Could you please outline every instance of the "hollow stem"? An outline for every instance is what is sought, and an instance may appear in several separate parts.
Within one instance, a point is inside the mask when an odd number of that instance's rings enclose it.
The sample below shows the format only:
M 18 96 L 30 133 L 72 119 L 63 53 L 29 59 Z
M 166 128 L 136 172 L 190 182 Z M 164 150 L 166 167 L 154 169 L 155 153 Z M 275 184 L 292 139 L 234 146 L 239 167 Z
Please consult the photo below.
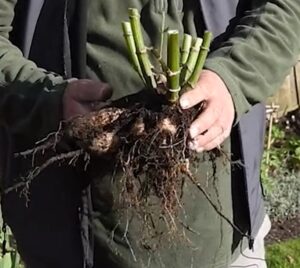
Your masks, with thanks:
M 180 58 L 179 37 L 179 32 L 176 30 L 170 30 L 169 32 L 168 30 L 167 57 L 168 72 L 167 76 L 169 93 L 168 96 L 168 100 L 172 103 L 176 102 L 177 101 L 179 97 L 180 85 Z
M 136 70 L 143 81 L 145 84 L 146 82 L 144 78 L 137 54 L 136 53 L 136 49 L 135 42 L 133 36 L 131 25 L 129 22 L 122 22 L 122 27 L 127 47 L 129 53 L 130 59 L 135 70 Z
M 147 49 L 144 44 L 144 41 L 142 33 L 140 19 L 140 15 L 138 10 L 134 8 L 130 8 L 129 11 L 129 17 L 136 48 L 136 51 L 142 71 L 147 84 L 152 88 L 156 88 L 156 83 L 152 69 L 151 63 L 148 56 Z
M 181 84 L 186 84 L 193 72 L 196 65 L 197 61 L 200 51 L 203 40 L 202 38 L 196 38 L 193 40 L 193 44 L 190 50 L 190 52 L 186 63 L 183 67 L 181 74 Z
M 207 57 L 212 39 L 212 33 L 208 31 L 207 30 L 204 34 L 202 46 L 198 57 L 197 62 L 192 74 L 188 80 L 187 85 L 193 88 L 194 88 L 198 81 L 204 65 L 205 61 Z
M 192 44 L 192 40 L 193 40 L 192 36 L 188 34 L 184 34 L 184 37 L 181 50 L 181 65 L 187 64 L 186 63 L 188 59 L 188 55 L 189 56 Z

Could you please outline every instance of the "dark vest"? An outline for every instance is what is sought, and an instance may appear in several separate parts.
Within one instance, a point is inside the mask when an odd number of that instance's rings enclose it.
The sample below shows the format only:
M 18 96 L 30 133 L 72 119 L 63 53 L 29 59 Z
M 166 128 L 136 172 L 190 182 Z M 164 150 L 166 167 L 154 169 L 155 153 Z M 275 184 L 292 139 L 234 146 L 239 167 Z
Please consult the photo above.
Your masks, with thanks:
M 242 172 L 233 169 L 233 185 L 235 185 L 234 179 L 243 176 L 244 186 L 242 186 L 246 196 L 245 205 L 248 211 L 249 223 L 249 233 L 253 238 L 257 234 L 258 230 L 262 223 L 265 214 L 264 209 L 260 179 L 260 164 L 262 157 L 264 143 L 265 123 L 266 117 L 264 104 L 257 104 L 246 114 L 242 116 L 238 124 L 233 130 L 232 137 L 238 137 L 238 139 L 232 139 L 233 152 L 236 154 L 235 158 L 243 160 L 244 166 Z M 246 10 L 250 9 L 252 1 L 246 0 L 233 0 L 229 1 L 211 0 L 200 0 L 201 5 L 205 22 L 208 30 L 212 31 L 219 41 L 229 36 L 235 25 Z M 254 242 L 250 240 L 250 246 Z

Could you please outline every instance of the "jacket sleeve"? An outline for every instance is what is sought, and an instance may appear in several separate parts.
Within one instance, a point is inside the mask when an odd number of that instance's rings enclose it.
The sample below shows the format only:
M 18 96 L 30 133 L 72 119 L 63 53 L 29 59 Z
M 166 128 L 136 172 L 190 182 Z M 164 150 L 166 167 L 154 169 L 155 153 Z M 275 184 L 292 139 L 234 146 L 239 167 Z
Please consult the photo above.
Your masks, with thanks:
M 234 102 L 237 115 L 237 119 L 245 113 L 256 103 L 265 101 L 267 97 L 273 94 L 280 86 L 288 72 L 296 61 L 300 52 L 300 1 L 292 0 L 257 0 L 252 2 L 252 8 L 246 11 L 235 26 L 229 38 L 225 41 L 214 51 L 210 54 L 206 63 L 206 68 L 215 72 L 222 78 L 231 93 Z
M 2 0 L 0 3 L 0 124 L 6 126 L 16 142 L 20 144 L 17 148 L 25 149 L 52 131 L 56 130 L 62 117 L 61 114 L 61 102 L 63 93 L 67 83 L 63 78 L 39 68 L 31 61 L 24 58 L 21 51 L 9 41 L 9 35 L 12 28 L 11 24 L 14 16 L 14 8 L 17 0 Z

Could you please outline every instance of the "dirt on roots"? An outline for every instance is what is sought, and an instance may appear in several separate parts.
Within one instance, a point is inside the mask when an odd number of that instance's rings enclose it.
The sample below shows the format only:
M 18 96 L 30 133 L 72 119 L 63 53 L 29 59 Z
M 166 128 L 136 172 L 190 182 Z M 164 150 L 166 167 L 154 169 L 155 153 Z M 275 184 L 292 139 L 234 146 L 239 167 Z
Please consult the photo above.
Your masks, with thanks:
M 122 170 L 124 175 L 122 181 L 121 198 L 127 207 L 132 207 L 138 210 L 144 210 L 150 197 L 154 196 L 159 199 L 162 214 L 175 216 L 179 208 L 184 178 L 188 168 L 189 161 L 194 157 L 187 145 L 189 137 L 188 130 L 192 122 L 201 111 L 203 106 L 198 107 L 184 112 L 178 105 L 171 105 L 162 104 L 153 110 L 140 103 L 130 108 L 122 107 L 107 107 L 99 111 L 75 118 L 64 126 L 65 135 L 71 139 L 92 156 L 97 157 L 109 157 L 115 160 L 118 167 Z

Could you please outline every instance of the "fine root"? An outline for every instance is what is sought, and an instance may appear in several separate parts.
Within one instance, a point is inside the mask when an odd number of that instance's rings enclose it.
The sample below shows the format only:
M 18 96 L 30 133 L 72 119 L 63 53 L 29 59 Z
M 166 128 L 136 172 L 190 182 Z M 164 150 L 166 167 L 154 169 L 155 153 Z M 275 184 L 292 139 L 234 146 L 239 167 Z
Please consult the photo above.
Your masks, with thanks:
M 25 191 L 29 190 L 29 187 L 33 180 L 43 171 L 48 167 L 56 163 L 60 163 L 68 160 L 68 165 L 74 165 L 79 157 L 84 154 L 84 151 L 81 149 L 67 153 L 63 153 L 52 157 L 47 160 L 40 166 L 35 167 L 33 170 L 29 171 L 28 175 L 22 177 L 22 181 L 13 185 L 13 186 L 9 187 L 4 190 L 4 194 L 7 194 L 11 192 L 11 191 L 15 191 L 21 188 L 23 192 L 25 189 Z
M 57 147 L 62 140 L 72 141 L 79 149 L 69 152 L 61 153 L 51 157 L 42 164 L 35 167 L 18 183 L 4 190 L 5 195 L 14 190 L 24 189 L 28 190 L 31 183 L 39 174 L 52 164 L 58 164 L 75 165 L 80 156 L 84 156 L 85 170 L 92 157 L 94 162 L 103 158 L 111 160 L 117 171 L 122 171 L 123 176 L 115 182 L 119 185 L 119 195 L 116 199 L 120 205 L 116 209 L 125 211 L 130 208 L 135 210 L 142 220 L 150 238 L 161 235 L 162 230 L 156 230 L 157 221 L 164 222 L 169 235 L 176 234 L 181 226 L 193 233 L 192 229 L 179 220 L 180 211 L 185 217 L 184 207 L 182 203 L 183 187 L 186 179 L 190 180 L 204 196 L 217 213 L 231 226 L 244 236 L 237 226 L 233 223 L 223 214 L 221 203 L 214 204 L 210 196 L 192 174 L 189 167 L 190 162 L 199 161 L 195 153 L 191 151 L 187 145 L 189 138 L 188 130 L 191 124 L 205 106 L 204 104 L 183 112 L 179 106 L 159 105 L 154 109 L 150 110 L 144 104 L 134 104 L 131 108 L 109 107 L 87 115 L 78 117 L 69 122 L 65 122 L 59 131 L 38 144 L 36 148 L 17 154 L 16 157 L 34 157 L 38 153 L 42 155 L 47 151 Z M 212 163 L 214 188 L 218 188 L 215 181 L 216 167 L 214 153 L 210 153 L 210 159 Z M 132 249 L 125 231 L 124 238 L 129 248 Z M 230 158 L 219 149 L 219 156 L 223 154 L 225 159 Z M 99 164 L 99 175 L 103 171 L 104 167 Z M 136 256 L 132 250 L 133 260 Z

